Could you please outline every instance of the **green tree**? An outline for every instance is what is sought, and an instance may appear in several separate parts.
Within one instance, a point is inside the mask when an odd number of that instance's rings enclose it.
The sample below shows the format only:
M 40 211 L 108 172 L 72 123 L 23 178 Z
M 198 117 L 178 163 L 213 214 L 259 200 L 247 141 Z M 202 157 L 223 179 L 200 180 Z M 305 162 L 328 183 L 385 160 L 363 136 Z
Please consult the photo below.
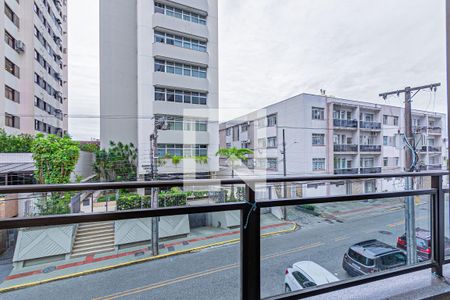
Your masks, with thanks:
M 33 136 L 24 134 L 16 135 L 9 135 L 2 129 L 0 129 L 0 153 L 30 153 L 31 151 L 32 145 L 34 138 Z
M 78 143 L 72 140 L 69 136 L 59 137 L 55 135 L 48 135 L 38 134 L 34 140 L 31 148 L 35 165 L 35 177 L 39 184 L 62 184 L 70 182 L 70 176 L 74 170 L 78 160 L 80 151 Z M 70 213 L 70 209 L 69 205 L 71 199 L 72 193 L 60 193 L 56 192 L 43 196 L 37 204 L 37 206 L 41 215 L 65 214 Z
M 110 147 L 107 149 L 101 149 L 95 152 L 95 158 L 94 169 L 100 181 L 129 181 L 136 180 L 137 176 L 137 163 L 138 151 L 133 144 L 127 144 L 110 142 Z
M 234 178 L 234 172 L 236 165 L 238 162 L 242 162 L 248 160 L 247 154 L 248 155 L 254 154 L 253 153 L 253 151 L 249 149 L 245 148 L 239 148 L 234 147 L 230 148 L 221 148 L 217 151 L 216 156 L 218 156 L 228 159 L 226 160 L 230 163 L 232 174 L 232 178 Z M 235 196 L 234 193 L 234 185 L 232 185 L 231 188 L 231 199 L 233 200 Z

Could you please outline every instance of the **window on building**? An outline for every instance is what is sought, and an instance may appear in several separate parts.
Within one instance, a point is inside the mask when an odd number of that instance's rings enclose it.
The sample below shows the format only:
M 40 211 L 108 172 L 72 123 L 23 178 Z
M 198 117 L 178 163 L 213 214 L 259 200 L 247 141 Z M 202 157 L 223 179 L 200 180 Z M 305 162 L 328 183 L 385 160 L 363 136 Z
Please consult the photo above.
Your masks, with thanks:
M 11 48 L 15 49 L 15 41 L 14 37 L 5 30 L 5 43 L 11 47 Z
M 325 158 L 313 158 L 313 160 L 312 167 L 313 171 L 324 171 L 325 169 Z
M 386 146 L 388 145 L 388 136 L 383 136 L 383 145 Z
M 20 68 L 12 62 L 9 59 L 5 58 L 5 70 L 7 71 L 18 78 L 20 78 Z
M 245 123 L 241 125 L 241 132 L 247 132 L 248 131 L 248 127 L 249 127 L 248 123 Z
M 231 143 L 226 143 L 226 148 L 231 148 Z
M 233 141 L 239 141 L 239 126 L 234 126 L 233 129 Z
M 267 168 L 268 170 L 277 171 L 278 167 L 278 162 L 277 158 L 267 158 Z
M 315 146 L 324 146 L 325 144 L 325 134 L 314 134 L 313 132 L 312 137 L 312 145 Z
M 277 137 L 270 137 L 268 138 L 267 139 L 267 147 L 270 148 L 276 148 L 277 146 Z
M 268 127 L 272 127 L 276 126 L 277 122 L 277 117 L 276 115 L 272 115 L 267 117 L 267 125 Z
M 394 126 L 398 126 L 399 122 L 397 121 L 399 121 L 399 117 L 398 116 L 394 116 L 393 119 L 393 124 Z
M 4 10 L 5 14 L 9 20 L 13 22 L 16 26 L 17 27 L 21 26 L 20 25 L 19 17 L 15 14 L 13 10 L 5 3 L 4 6 Z
M 398 157 L 394 157 L 394 163 L 396 167 L 400 166 L 400 158 Z
M 388 167 L 389 163 L 389 161 L 388 157 L 384 157 L 383 160 L 383 165 L 384 167 Z
M 206 41 L 202 41 L 194 38 L 187 37 L 176 35 L 174 35 L 160 31 L 155 31 L 154 35 L 155 37 L 155 43 L 163 43 L 193 50 L 203 52 L 207 52 L 207 45 Z
M 158 144 L 158 157 L 170 157 L 175 156 L 186 157 L 207 156 L 208 146 L 206 145 L 193 145 L 173 144 Z
M 15 128 L 20 129 L 20 118 L 11 114 L 5 113 L 5 126 Z
M 207 79 L 207 68 L 205 67 L 179 63 L 171 61 L 167 61 L 158 59 L 155 59 L 154 70 L 156 72 L 163 72 L 183 76 L 196 77 L 194 78 Z
M 199 14 L 185 9 L 181 9 L 173 7 L 169 5 L 163 4 L 158 2 L 154 2 L 154 12 L 177 18 L 185 21 L 199 24 L 204 25 L 208 24 L 207 23 L 207 18 L 206 13 L 204 14 Z
M 207 95 L 206 93 L 186 91 L 180 90 L 168 89 L 155 87 L 155 101 L 163 101 L 180 103 L 191 104 L 203 105 L 207 105 Z
M 5 98 L 9 99 L 10 100 L 15 102 L 20 103 L 20 93 L 12 88 L 6 85 L 5 86 Z
M 324 108 L 312 107 L 312 119 L 315 120 L 324 120 Z
M 383 115 L 383 123 L 384 125 L 388 125 L 388 116 L 387 115 Z
M 231 136 L 232 132 L 232 127 L 228 128 L 226 130 L 226 136 Z

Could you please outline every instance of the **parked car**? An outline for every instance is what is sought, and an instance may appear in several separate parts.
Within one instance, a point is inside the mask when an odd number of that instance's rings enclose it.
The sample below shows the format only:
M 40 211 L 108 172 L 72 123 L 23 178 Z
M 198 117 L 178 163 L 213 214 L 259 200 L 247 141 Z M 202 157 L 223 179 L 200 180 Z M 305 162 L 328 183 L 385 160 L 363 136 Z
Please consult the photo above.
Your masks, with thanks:
M 348 251 L 344 254 L 343 265 L 344 270 L 351 276 L 355 276 L 364 275 L 376 272 L 390 269 L 406 265 L 407 261 L 407 256 L 403 251 L 380 241 L 374 239 L 358 243 L 350 247 Z
M 327 270 L 321 266 L 311 261 L 301 261 L 296 263 L 291 267 L 286 269 L 285 274 L 285 291 L 287 292 L 300 290 L 305 288 L 312 287 L 338 281 L 340 280 L 337 277 Z
M 431 259 L 431 233 L 429 230 L 418 228 L 416 228 L 416 245 L 418 260 L 423 261 Z M 397 247 L 401 249 L 406 251 L 407 247 L 406 234 L 404 234 L 397 238 Z M 450 239 L 445 237 L 445 248 L 446 252 L 450 250 Z

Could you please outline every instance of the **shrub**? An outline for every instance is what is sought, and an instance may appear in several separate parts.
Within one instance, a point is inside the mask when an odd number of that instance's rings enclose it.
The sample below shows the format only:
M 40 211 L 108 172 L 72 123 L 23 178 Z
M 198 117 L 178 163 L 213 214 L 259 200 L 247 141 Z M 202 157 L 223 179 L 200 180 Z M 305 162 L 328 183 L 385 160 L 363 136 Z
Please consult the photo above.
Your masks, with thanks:
M 144 208 L 149 208 L 151 207 L 150 196 L 137 194 L 135 193 L 120 193 L 119 198 L 116 203 L 117 210 L 130 210 Z M 115 196 L 111 197 L 115 200 Z
M 181 206 L 185 206 L 187 203 L 187 198 L 189 194 L 189 192 L 184 192 L 182 191 L 178 188 L 172 188 L 171 190 L 164 192 L 160 192 L 158 200 L 159 204 L 159 207 L 166 207 Z
M 100 147 L 96 144 L 89 143 L 85 143 L 80 145 L 80 150 L 83 151 L 93 153 L 95 153 L 100 150 Z

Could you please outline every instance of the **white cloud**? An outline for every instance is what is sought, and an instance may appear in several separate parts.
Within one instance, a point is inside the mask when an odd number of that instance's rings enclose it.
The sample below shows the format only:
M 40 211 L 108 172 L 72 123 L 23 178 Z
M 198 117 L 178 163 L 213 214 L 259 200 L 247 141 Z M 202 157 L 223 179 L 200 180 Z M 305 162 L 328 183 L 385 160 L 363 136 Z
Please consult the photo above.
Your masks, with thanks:
M 445 2 L 440 0 L 219 0 L 220 66 L 220 103 L 222 121 L 303 92 L 318 93 L 322 88 L 332 95 L 345 98 L 383 103 L 378 93 L 404 87 L 439 82 L 445 83 Z M 69 3 L 70 98 L 70 115 L 99 114 L 98 59 L 98 0 L 76 0 Z M 85 139 L 99 136 L 99 120 L 71 118 L 70 131 L 75 137 Z M 415 108 L 444 109 L 445 85 L 437 93 L 437 104 L 433 103 L 429 92 L 418 94 L 414 104 Z M 395 98 L 389 100 L 389 104 L 401 105 L 402 101 Z

